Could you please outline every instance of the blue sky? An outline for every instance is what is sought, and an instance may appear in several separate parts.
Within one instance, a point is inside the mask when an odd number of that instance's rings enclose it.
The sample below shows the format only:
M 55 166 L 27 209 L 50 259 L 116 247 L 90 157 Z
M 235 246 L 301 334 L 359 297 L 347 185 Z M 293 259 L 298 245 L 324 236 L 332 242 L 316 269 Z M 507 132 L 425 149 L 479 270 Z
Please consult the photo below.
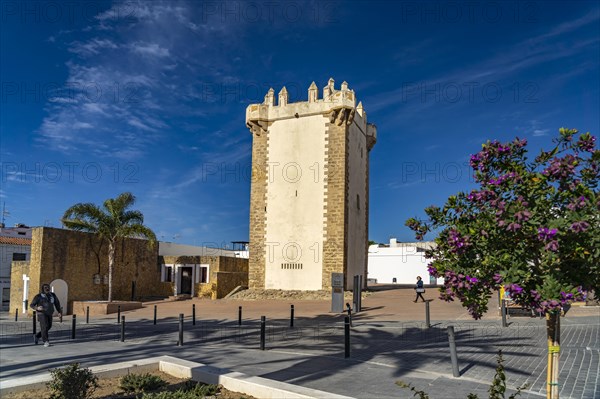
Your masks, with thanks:
M 383 243 L 393 236 L 405 242 L 414 238 L 403 222 L 411 216 L 422 216 L 425 206 L 443 203 L 449 195 L 474 187 L 466 162 L 487 139 L 527 138 L 533 151 L 548 147 L 559 127 L 572 127 L 598 135 L 600 128 L 600 7 L 597 2 L 487 2 L 348 1 L 288 2 L 108 1 L 1 1 L 0 95 L 0 154 L 2 165 L 0 196 L 10 214 L 5 222 L 59 227 L 63 211 L 76 202 L 100 202 L 129 190 L 138 197 L 136 205 L 161 240 L 190 244 L 223 245 L 248 238 L 251 149 L 251 135 L 245 125 L 245 107 L 261 101 L 270 86 L 277 92 L 286 85 L 292 101 L 306 101 L 309 84 L 314 80 L 321 90 L 332 76 L 337 87 L 345 80 L 363 103 L 370 122 L 378 126 L 378 142 L 371 153 L 369 238 Z

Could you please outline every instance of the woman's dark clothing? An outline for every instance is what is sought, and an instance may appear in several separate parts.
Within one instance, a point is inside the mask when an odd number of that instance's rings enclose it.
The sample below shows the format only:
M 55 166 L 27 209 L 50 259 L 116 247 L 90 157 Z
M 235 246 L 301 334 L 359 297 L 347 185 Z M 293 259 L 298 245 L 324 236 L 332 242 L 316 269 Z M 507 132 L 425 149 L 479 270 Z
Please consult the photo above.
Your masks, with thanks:
M 425 302 L 425 300 L 421 292 L 416 292 L 416 297 L 414 301 L 415 302 L 417 302 L 420 297 L 422 301 Z M 422 289 L 423 287 L 423 282 L 422 280 L 418 280 L 417 282 L 416 289 Z

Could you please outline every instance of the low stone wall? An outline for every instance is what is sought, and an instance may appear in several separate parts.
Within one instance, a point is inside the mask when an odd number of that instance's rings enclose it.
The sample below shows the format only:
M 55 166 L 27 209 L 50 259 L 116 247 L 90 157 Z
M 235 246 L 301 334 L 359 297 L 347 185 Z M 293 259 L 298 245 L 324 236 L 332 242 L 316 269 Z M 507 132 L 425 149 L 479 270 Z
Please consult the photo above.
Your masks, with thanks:
M 86 309 L 89 305 L 89 315 L 104 315 L 118 312 L 118 307 L 120 306 L 122 312 L 125 311 L 142 308 L 142 302 L 120 301 L 107 302 L 85 301 L 73 301 L 72 306 L 73 314 L 82 315 L 86 315 Z

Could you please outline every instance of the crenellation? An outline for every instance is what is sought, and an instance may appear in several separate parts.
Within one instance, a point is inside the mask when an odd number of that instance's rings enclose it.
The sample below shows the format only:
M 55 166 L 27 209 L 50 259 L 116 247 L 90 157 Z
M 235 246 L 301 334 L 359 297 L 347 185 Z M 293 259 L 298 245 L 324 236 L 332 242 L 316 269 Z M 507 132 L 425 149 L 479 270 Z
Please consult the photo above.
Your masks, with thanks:
M 278 106 L 281 107 L 285 107 L 288 103 L 288 93 L 286 88 L 285 85 L 279 93 L 278 98 Z
M 274 106 L 274 89 L 272 88 L 270 88 L 265 96 L 264 103 L 264 105 L 266 105 L 270 107 Z
M 366 120 L 366 114 L 364 110 L 362 102 L 360 101 L 358 104 L 356 109 L 359 115 L 365 120 Z
M 313 81 L 308 90 L 308 99 L 309 103 L 314 103 L 318 101 L 318 88 L 315 82 Z

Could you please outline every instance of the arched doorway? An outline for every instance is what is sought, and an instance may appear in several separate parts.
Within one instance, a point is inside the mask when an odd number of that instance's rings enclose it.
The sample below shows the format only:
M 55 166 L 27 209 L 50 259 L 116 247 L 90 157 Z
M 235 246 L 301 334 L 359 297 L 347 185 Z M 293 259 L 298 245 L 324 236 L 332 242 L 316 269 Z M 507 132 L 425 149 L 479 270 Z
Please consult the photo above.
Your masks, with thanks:
M 54 279 L 50 284 L 51 290 L 58 298 L 63 309 L 64 314 L 68 314 L 68 285 L 64 280 L 60 279 Z M 55 310 L 55 314 L 57 313 Z

